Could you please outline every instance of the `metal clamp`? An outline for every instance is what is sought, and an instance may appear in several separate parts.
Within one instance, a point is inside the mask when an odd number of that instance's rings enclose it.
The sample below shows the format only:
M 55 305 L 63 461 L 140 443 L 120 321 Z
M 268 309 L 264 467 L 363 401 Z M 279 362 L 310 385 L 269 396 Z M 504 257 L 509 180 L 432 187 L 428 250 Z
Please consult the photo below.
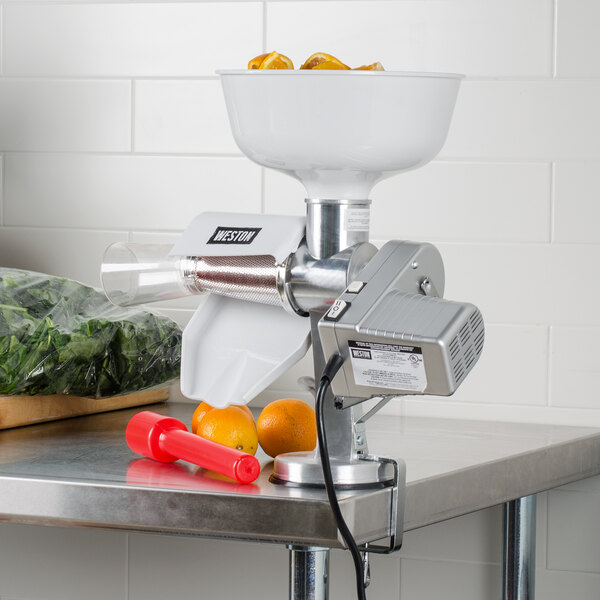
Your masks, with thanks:
M 403 524 L 405 497 L 406 481 L 406 469 L 404 461 L 397 461 L 390 458 L 373 455 L 366 455 L 361 457 L 361 460 L 367 460 L 375 462 L 391 464 L 394 470 L 394 474 L 391 492 L 392 495 L 390 505 L 390 533 L 388 545 L 378 545 L 369 542 L 358 548 L 364 553 L 388 554 L 396 551 L 401 548 L 403 537 Z

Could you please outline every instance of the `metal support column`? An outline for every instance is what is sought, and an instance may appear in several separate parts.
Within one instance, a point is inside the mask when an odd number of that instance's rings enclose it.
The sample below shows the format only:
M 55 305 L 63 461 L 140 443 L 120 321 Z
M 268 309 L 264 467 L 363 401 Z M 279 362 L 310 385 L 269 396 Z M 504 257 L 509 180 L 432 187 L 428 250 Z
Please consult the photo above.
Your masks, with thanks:
M 503 600 L 535 600 L 535 549 L 536 527 L 536 496 L 532 495 L 505 503 L 504 507 L 503 530 Z
M 289 600 L 328 600 L 329 596 L 329 548 L 289 546 Z

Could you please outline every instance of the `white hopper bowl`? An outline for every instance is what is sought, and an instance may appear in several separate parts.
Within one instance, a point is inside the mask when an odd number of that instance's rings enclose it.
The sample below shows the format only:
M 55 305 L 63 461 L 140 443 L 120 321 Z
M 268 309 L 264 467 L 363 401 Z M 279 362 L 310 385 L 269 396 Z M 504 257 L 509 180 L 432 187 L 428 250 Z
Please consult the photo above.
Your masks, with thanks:
M 462 76 L 458 74 L 358 71 L 266 70 L 219 70 L 233 135 L 241 151 L 256 163 L 288 173 L 304 183 L 309 199 L 367 200 L 374 183 L 398 172 L 422 166 L 436 156 L 445 142 Z

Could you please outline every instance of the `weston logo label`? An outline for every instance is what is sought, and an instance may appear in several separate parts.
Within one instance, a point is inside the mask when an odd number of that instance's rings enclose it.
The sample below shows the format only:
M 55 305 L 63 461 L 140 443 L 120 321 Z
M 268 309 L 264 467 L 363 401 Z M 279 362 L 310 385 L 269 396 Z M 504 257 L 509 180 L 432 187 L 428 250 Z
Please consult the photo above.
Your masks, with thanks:
M 210 244 L 251 244 L 254 240 L 262 228 L 236 227 L 217 227 L 210 239 L 205 243 Z
M 370 350 L 357 348 L 351 348 L 351 352 L 353 357 L 355 358 L 368 360 L 372 360 L 372 356 Z

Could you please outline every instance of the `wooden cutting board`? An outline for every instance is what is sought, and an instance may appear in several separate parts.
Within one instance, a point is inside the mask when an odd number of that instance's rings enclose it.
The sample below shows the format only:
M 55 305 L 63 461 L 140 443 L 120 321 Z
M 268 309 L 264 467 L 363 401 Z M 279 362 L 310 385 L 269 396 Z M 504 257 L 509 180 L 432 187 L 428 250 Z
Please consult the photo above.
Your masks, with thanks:
M 169 388 L 159 389 L 139 392 L 127 395 L 96 399 L 94 398 L 65 395 L 15 396 L 0 396 L 0 430 L 14 427 L 103 412 L 124 408 L 166 401 L 169 396 Z

